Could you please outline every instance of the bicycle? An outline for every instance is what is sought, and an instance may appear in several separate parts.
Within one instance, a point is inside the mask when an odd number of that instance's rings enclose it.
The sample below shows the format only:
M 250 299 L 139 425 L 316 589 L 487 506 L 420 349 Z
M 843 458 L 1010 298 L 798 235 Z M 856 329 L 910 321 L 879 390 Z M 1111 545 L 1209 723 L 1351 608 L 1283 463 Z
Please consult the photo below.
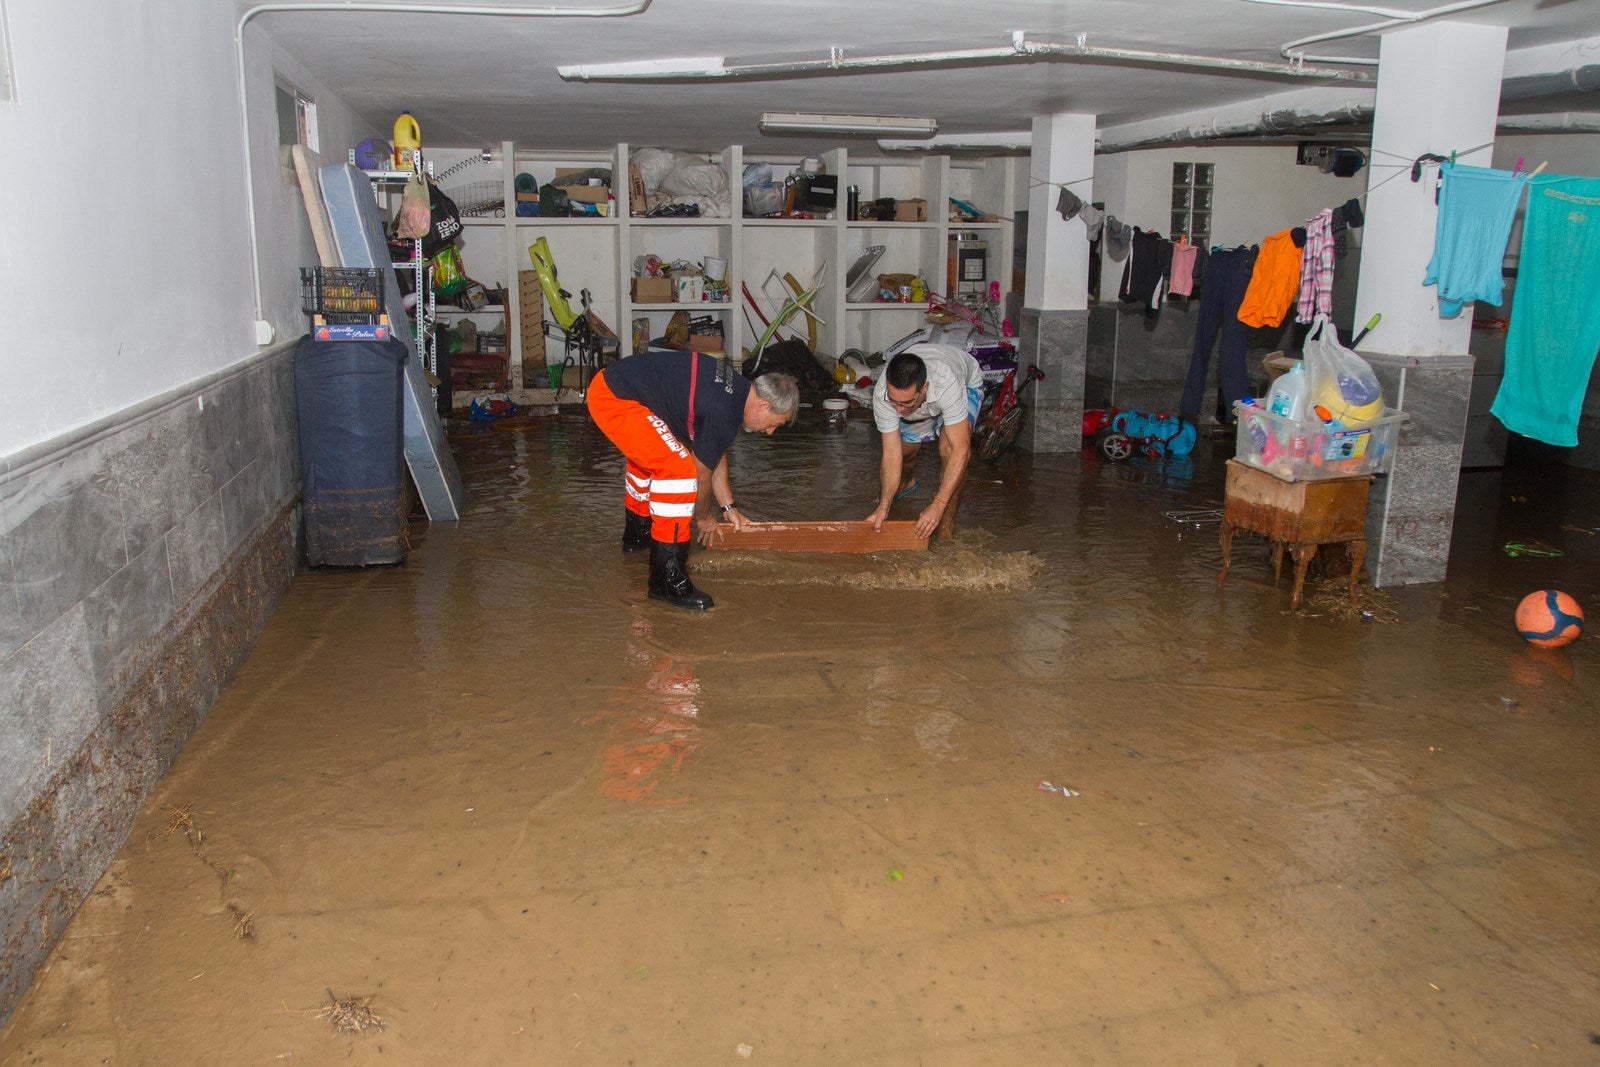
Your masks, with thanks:
M 992 404 L 987 397 L 974 434 L 974 450 L 983 462 L 994 462 L 1014 444 L 1027 417 L 1027 409 L 1021 402 L 1022 395 L 1032 382 L 1042 380 L 1046 375 L 1035 365 L 1029 365 L 1020 386 L 1016 384 L 1016 369 L 1009 370 L 998 387 L 992 394 Z

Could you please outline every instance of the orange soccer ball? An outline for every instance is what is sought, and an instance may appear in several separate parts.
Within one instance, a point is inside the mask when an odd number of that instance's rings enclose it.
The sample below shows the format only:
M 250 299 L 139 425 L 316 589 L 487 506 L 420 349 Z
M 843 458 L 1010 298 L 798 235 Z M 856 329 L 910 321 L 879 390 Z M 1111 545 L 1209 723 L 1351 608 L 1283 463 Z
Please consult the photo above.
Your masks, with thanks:
M 1554 648 L 1565 646 L 1575 640 L 1581 633 L 1584 619 L 1583 612 L 1575 600 L 1560 590 L 1541 590 L 1528 595 L 1518 605 L 1515 616 L 1518 631 L 1528 642 L 1539 647 Z

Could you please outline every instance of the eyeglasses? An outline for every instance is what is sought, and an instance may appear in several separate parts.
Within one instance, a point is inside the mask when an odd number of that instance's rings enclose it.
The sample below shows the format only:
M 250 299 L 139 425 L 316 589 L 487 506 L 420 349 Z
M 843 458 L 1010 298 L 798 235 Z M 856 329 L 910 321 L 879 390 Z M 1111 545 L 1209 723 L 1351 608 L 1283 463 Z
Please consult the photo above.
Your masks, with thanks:
M 888 400 L 895 409 L 901 411 L 914 409 L 922 404 L 924 397 L 923 391 L 919 390 L 910 397 L 904 400 L 897 400 L 886 393 Z

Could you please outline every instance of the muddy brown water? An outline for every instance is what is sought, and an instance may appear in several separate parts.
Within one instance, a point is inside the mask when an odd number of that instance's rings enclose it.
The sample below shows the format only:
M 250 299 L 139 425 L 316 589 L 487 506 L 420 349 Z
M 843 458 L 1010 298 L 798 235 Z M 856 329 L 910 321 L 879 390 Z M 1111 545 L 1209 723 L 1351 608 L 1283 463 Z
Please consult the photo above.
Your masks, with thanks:
M 575 411 L 525 429 L 455 441 L 470 500 L 459 525 L 417 525 L 404 567 L 301 573 L 245 666 L 188 745 L 0 1038 L 0 1064 L 409 1064 L 1594 1063 L 1600 1020 L 1596 640 L 1541 654 L 1511 632 L 1510 611 L 1522 592 L 1557 585 L 1600 612 L 1600 486 L 1585 472 L 1494 472 L 1464 478 L 1449 582 L 1361 593 L 1359 609 L 1315 581 L 1297 613 L 1261 542 L 1238 538 L 1227 584 L 1216 587 L 1222 457 L 1211 441 L 1171 463 L 1015 454 L 974 470 L 955 543 L 916 557 L 695 555 L 691 569 L 718 607 L 696 616 L 645 599 L 645 558 L 620 554 L 621 465 L 608 444 Z M 873 507 L 877 446 L 864 419 L 829 434 L 816 421 L 734 446 L 737 499 L 759 519 L 856 519 Z M 329 1027 L 328 997 L 365 1004 L 384 1027 L 346 1035 Z M 918 493 L 893 514 L 913 518 L 938 478 L 929 454 Z M 1541 544 L 1563 556 L 1506 555 L 1506 541 Z

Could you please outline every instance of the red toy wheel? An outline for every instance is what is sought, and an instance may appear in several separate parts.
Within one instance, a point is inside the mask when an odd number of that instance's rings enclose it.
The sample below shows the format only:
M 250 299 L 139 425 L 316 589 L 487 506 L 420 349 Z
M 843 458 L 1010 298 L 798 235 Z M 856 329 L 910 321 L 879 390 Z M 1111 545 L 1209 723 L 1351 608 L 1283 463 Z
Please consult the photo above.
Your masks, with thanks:
M 1103 437 L 1099 443 L 1099 449 L 1105 458 L 1115 461 L 1127 461 L 1134 453 L 1134 443 L 1125 433 L 1113 432 Z

